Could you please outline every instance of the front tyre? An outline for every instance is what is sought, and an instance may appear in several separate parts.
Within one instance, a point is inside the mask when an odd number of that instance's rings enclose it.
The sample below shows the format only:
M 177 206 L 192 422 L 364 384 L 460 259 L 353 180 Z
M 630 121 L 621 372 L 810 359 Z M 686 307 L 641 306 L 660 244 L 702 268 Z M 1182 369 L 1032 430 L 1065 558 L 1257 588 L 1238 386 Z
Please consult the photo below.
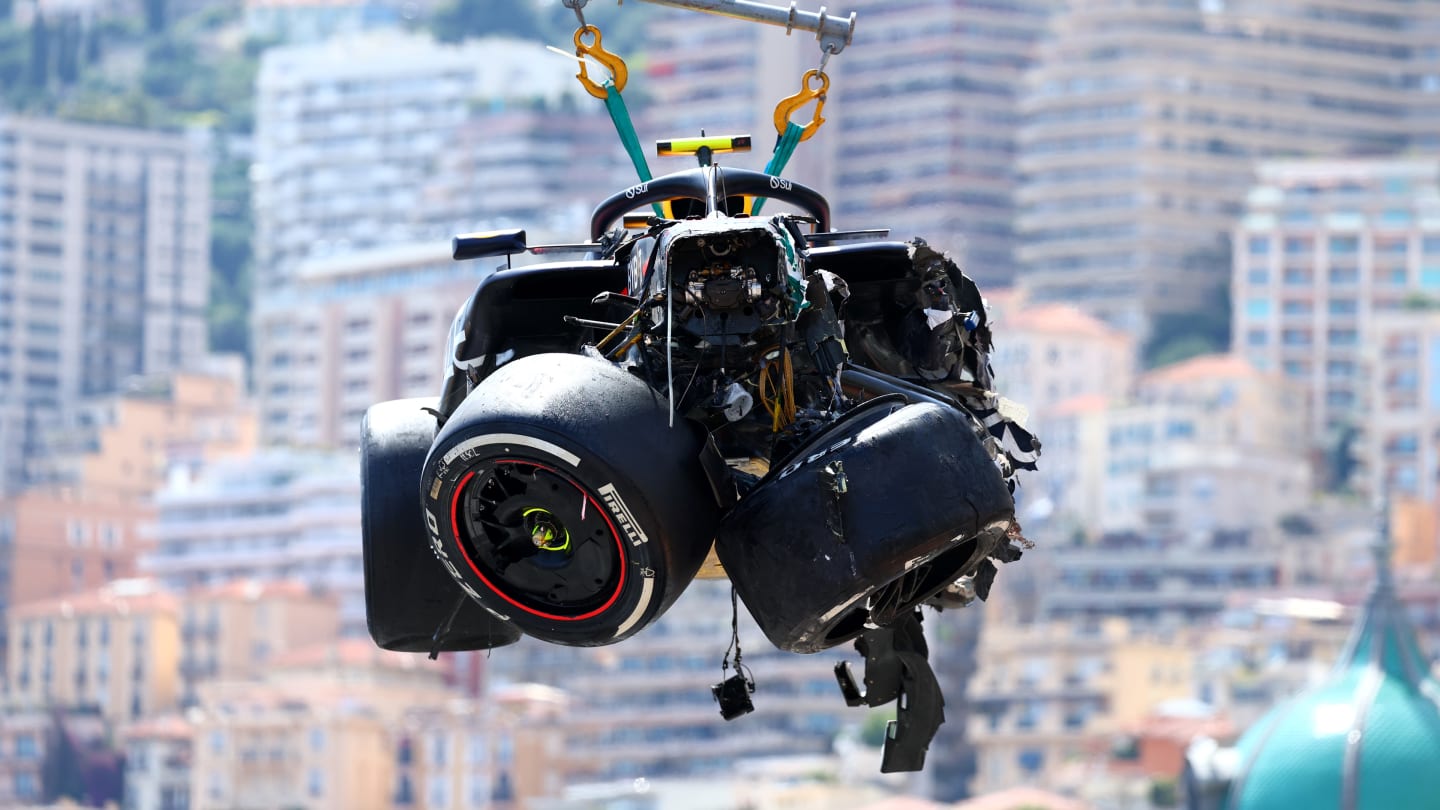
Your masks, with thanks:
M 700 462 L 704 434 L 686 419 L 667 427 L 668 409 L 643 381 L 608 363 L 576 355 L 543 353 L 509 362 L 479 385 L 443 426 L 425 464 L 421 491 L 430 541 L 452 575 L 479 602 L 534 637 L 557 644 L 595 646 L 618 642 L 639 632 L 668 608 L 693 578 L 709 549 L 718 520 L 718 507 Z

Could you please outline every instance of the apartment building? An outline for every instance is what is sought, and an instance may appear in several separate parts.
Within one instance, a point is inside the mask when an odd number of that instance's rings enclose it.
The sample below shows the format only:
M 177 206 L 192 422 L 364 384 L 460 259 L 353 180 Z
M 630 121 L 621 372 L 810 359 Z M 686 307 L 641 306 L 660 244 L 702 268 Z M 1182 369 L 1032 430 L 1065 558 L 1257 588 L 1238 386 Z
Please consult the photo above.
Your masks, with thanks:
M 364 636 L 365 624 L 360 531 L 358 460 L 354 453 L 329 453 L 271 450 L 244 459 L 222 460 L 208 466 L 194 479 L 178 480 L 157 495 L 154 549 L 141 557 L 139 571 L 157 578 L 177 592 L 251 580 L 266 584 L 295 579 L 338 600 L 341 634 Z
M 47 426 L 63 420 L 84 398 L 116 391 L 132 375 L 169 373 L 194 367 L 206 351 L 205 309 L 208 298 L 210 195 L 208 140 L 204 133 L 170 134 L 0 115 L 0 494 L 13 494 L 25 483 L 25 462 L 46 450 L 38 441 Z
M 728 723 L 722 720 L 709 687 L 720 680 L 720 662 L 731 639 L 730 588 L 723 580 L 694 581 L 676 604 L 641 635 L 613 647 L 574 648 L 525 642 L 494 651 L 487 663 L 490 683 L 539 683 L 564 689 L 572 700 L 560 719 L 565 739 L 565 761 L 577 781 L 646 778 L 711 776 L 729 772 L 737 760 L 748 757 L 809 754 L 828 751 L 834 736 L 849 723 L 860 723 L 864 710 L 847 708 L 834 679 L 834 664 L 849 659 L 860 674 L 863 662 L 848 645 L 822 654 L 799 656 L 775 650 L 741 611 L 740 635 L 744 662 L 756 678 L 755 712 Z
M 1233 344 L 1257 366 L 1279 372 L 1303 388 L 1310 406 L 1307 438 L 1316 445 L 1333 446 L 1347 429 L 1361 431 L 1357 448 L 1366 469 L 1355 483 L 1377 493 L 1387 483 L 1403 493 L 1435 499 L 1436 467 L 1433 430 L 1427 430 L 1428 413 L 1433 410 L 1427 309 L 1440 300 L 1440 162 L 1428 159 L 1277 162 L 1262 164 L 1241 225 L 1235 232 Z
M 1048 17 L 1061 4 L 1055 0 L 1004 0 L 984 2 L 860 0 L 847 7 L 861 16 L 853 48 L 835 60 L 838 66 L 831 96 L 835 104 L 832 128 L 821 136 L 836 141 L 835 218 L 843 227 L 890 227 L 900 239 L 921 236 L 934 246 L 954 253 L 967 273 L 984 287 L 1013 283 L 1015 275 L 1017 169 L 1016 152 L 1024 72 L 1032 66 Z
M 256 390 L 261 409 L 263 439 L 269 444 L 341 449 L 358 447 L 361 424 L 366 409 L 376 402 L 405 397 L 438 397 L 449 351 L 448 333 L 456 312 L 494 265 L 451 262 L 448 243 L 435 242 L 375 249 L 338 258 L 310 260 L 299 269 L 285 295 L 263 295 L 256 301 L 255 321 Z
M 434 202 L 450 199 L 468 178 L 439 171 L 459 148 L 459 132 L 474 110 L 494 105 L 557 103 L 563 92 L 576 93 L 572 62 L 546 54 L 536 43 L 491 39 L 444 46 L 425 36 L 379 31 L 311 45 L 282 47 L 265 52 L 257 81 L 255 164 L 252 168 L 257 291 L 274 292 L 308 259 L 421 240 L 447 242 L 453 234 L 475 229 L 477 223 Z
M 1093 538 L 1115 532 L 1208 535 L 1216 531 L 1272 531 L 1283 517 L 1308 508 L 1312 478 L 1306 438 L 1303 395 L 1279 375 L 1262 373 L 1239 355 L 1209 355 L 1195 358 L 1140 375 L 1133 400 L 1118 403 L 1094 395 L 1073 399 L 1047 412 L 1044 434 L 1047 463 L 1036 479 L 1054 510 L 1049 520 L 1066 534 Z
M 825 65 L 831 82 L 822 114 L 827 123 L 798 149 L 784 173 L 829 195 L 836 224 L 842 228 L 889 228 L 901 240 L 919 236 L 960 259 L 967 273 L 984 285 L 1011 282 L 1014 274 L 1014 193 L 1018 178 L 1014 166 L 1019 90 L 1054 0 L 1007 0 L 961 4 L 945 0 L 898 3 L 875 0 L 859 0 L 839 10 L 859 14 L 853 44 Z M 755 151 L 749 156 L 722 156 L 721 162 L 759 170 L 767 164 L 776 136 L 772 110 L 780 100 L 801 90 L 801 74 L 820 65 L 821 52 L 813 36 L 738 21 L 701 20 L 680 12 L 657 13 L 648 37 L 645 92 L 653 99 L 642 108 L 642 139 L 741 131 L 754 135 Z M 811 122 L 813 107 L 808 105 L 794 114 L 795 123 Z
M 989 611 L 977 658 L 979 666 L 966 697 L 972 705 L 969 735 L 978 757 L 974 790 L 978 796 L 1021 783 L 1074 795 L 1085 787 L 1089 764 L 1129 727 L 1136 725 L 1165 701 L 1189 698 L 1194 694 L 1197 649 L 1184 638 L 1135 629 L 1121 618 L 1101 622 L 1059 621 L 1019 626 Z
M 1128 399 L 1135 385 L 1137 348 L 1135 338 L 1074 306 L 1065 304 L 1027 304 L 1021 297 L 1007 296 L 996 305 L 986 300 L 996 337 L 991 363 L 1000 392 L 1029 409 L 1036 431 L 1044 441 L 1044 416 L 1056 407 L 1078 398 L 1096 397 L 1105 402 L 1121 403 Z
M 191 703 L 196 697 L 198 684 L 205 680 L 253 678 L 262 675 L 276 658 L 293 651 L 337 641 L 339 634 L 339 607 L 333 595 L 319 594 L 300 581 L 235 580 L 225 584 L 204 588 L 186 594 L 181 607 L 182 653 L 180 663 L 183 687 L 182 702 Z
M 187 810 L 190 806 L 190 789 L 194 736 L 192 724 L 182 715 L 162 715 L 125 726 L 120 740 L 124 753 L 124 810 Z
M 7 661 L 7 702 L 12 706 L 39 708 L 95 707 L 109 721 L 131 720 L 176 708 L 179 692 L 180 637 L 177 600 L 143 580 L 121 580 L 95 592 L 16 606 L 9 615 L 10 634 Z
M 1222 240 L 1241 211 L 1257 158 L 1399 153 L 1434 115 L 1437 96 L 1420 88 L 1434 83 L 1433 60 L 1425 63 L 1440 7 L 1392 0 L 1260 0 L 1177 3 L 1166 0 L 1081 0 L 1054 16 L 1021 104 L 1019 254 L 1023 282 L 1039 300 L 1076 303 L 1129 331 L 1143 335 L 1157 314 L 1214 306 L 1227 269 Z
M 710 134 L 750 134 L 754 149 L 749 153 L 717 156 L 717 163 L 760 171 L 768 164 L 778 138 L 774 121 L 774 108 L 783 99 L 800 91 L 804 72 L 819 68 L 821 52 L 813 34 L 794 32 L 788 36 L 783 29 L 750 22 L 697 15 L 687 10 L 656 9 L 646 32 L 644 73 L 632 77 L 629 102 L 639 127 L 640 140 L 656 175 L 694 167 L 694 158 L 655 158 L 653 141 Z M 822 116 L 831 122 L 797 148 L 783 175 L 830 195 L 835 189 L 833 163 L 837 133 L 833 120 L 842 108 L 834 91 L 840 86 L 842 65 L 856 53 L 848 50 L 827 65 L 833 84 Z M 813 120 L 814 104 L 807 104 L 791 119 L 801 125 Z
M 89 495 L 147 502 L 167 482 L 174 469 L 195 470 L 212 459 L 242 456 L 252 452 L 257 442 L 257 420 L 254 405 L 246 392 L 244 360 L 237 356 L 210 356 L 194 371 L 132 378 L 117 392 L 82 402 L 64 420 L 43 430 L 44 442 L 52 451 L 28 464 L 29 478 L 39 487 L 78 489 Z
M 148 504 L 102 496 L 88 496 L 72 490 L 32 490 L 17 497 L 0 501 L 0 643 L 8 653 L 9 616 L 16 606 L 96 590 L 118 578 L 133 576 L 144 542 L 142 527 L 154 518 L 154 510 Z M 6 654 L 0 653 L 0 668 L 4 663 Z
M 1370 341 L 1376 353 L 1370 366 L 1365 401 L 1371 403 L 1363 417 L 1363 440 L 1358 448 L 1361 462 L 1361 481 L 1365 491 L 1426 502 L 1433 508 L 1440 500 L 1440 308 L 1430 308 L 1387 313 L 1373 322 Z M 1432 560 L 1436 532 L 1432 526 L 1427 539 Z M 1440 271 L 1440 256 L 1436 257 L 1436 269 Z M 1429 307 L 1440 307 L 1438 298 Z
M 82 794 L 98 806 L 120 800 L 120 753 L 111 743 L 112 725 L 92 708 L 35 708 L 0 703 L 0 806 L 11 808 L 46 806 L 63 801 L 62 794 Z

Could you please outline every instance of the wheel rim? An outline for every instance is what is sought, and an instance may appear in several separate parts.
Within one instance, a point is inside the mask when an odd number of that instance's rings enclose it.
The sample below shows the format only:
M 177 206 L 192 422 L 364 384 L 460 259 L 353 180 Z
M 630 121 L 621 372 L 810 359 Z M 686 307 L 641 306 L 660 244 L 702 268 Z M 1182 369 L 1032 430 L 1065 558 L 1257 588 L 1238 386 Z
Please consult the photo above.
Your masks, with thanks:
M 518 459 L 496 459 L 484 461 L 457 484 L 452 510 L 452 523 L 463 557 L 486 586 L 510 605 L 539 617 L 574 622 L 596 616 L 612 608 L 625 584 L 626 550 L 608 514 L 591 491 L 561 472 L 544 464 Z

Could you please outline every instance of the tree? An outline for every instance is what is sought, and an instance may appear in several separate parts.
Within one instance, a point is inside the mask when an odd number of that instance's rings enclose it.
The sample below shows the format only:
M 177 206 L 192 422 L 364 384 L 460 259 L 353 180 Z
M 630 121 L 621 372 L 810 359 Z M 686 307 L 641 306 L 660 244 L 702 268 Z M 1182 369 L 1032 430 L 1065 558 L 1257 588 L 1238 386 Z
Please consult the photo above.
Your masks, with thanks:
M 1202 295 L 1186 310 L 1159 314 L 1153 321 L 1150 334 L 1143 351 L 1145 365 L 1150 369 L 1204 354 L 1227 351 L 1231 341 L 1231 306 L 1228 280 L 1231 272 L 1232 256 L 1228 237 L 1223 237 L 1210 247 L 1194 250 L 1181 259 L 1182 271 L 1187 277 L 1206 279 L 1211 285 L 1206 293 Z
M 546 38 L 546 30 L 534 5 L 524 0 L 450 0 L 435 12 L 431 21 L 431 31 L 438 41 L 452 43 L 475 37 L 494 35 L 506 35 L 524 39 L 542 40 Z
M 37 13 L 32 24 L 30 35 L 30 66 L 27 78 L 29 86 L 36 89 L 43 89 L 48 85 L 50 62 L 49 51 L 50 39 L 49 30 L 42 15 Z
M 82 35 L 78 18 L 72 16 L 62 19 L 57 30 L 56 77 L 62 86 L 72 85 L 78 80 L 80 73 L 80 56 Z
M 144 6 L 147 31 L 151 34 L 158 35 L 165 32 L 168 21 L 168 0 L 145 0 Z

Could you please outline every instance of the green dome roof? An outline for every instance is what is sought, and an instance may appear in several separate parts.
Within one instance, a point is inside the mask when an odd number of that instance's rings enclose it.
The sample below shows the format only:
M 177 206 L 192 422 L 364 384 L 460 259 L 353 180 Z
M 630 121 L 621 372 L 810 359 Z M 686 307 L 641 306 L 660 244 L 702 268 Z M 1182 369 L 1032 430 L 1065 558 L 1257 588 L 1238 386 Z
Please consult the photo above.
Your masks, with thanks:
M 1377 584 L 1335 670 L 1326 683 L 1271 711 L 1243 735 L 1236 746 L 1241 764 L 1225 804 L 1226 810 L 1400 810 L 1440 807 L 1440 685 L 1429 675 L 1427 662 L 1394 591 L 1388 566 L 1388 544 L 1377 545 Z

